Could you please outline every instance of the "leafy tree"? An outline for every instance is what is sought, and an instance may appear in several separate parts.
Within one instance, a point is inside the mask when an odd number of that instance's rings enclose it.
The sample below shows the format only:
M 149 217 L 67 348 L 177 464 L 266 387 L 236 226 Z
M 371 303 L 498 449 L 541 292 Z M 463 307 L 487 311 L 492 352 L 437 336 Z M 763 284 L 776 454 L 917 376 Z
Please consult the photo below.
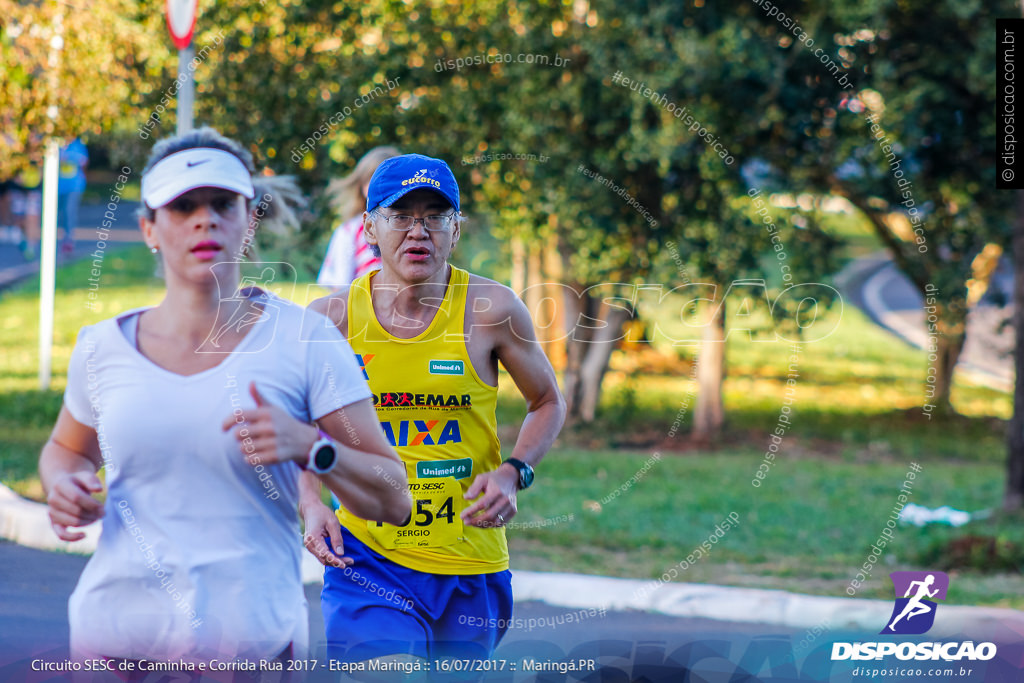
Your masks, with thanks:
M 637 13 L 604 1 L 570 6 L 548 3 L 430 3 L 413 9 L 392 3 L 368 3 L 357 8 L 337 2 L 263 3 L 252 0 L 228 5 L 203 2 L 194 45 L 204 57 L 196 69 L 196 118 L 248 143 L 260 162 L 278 173 L 295 173 L 314 195 L 338 169 L 347 169 L 370 146 L 388 143 L 449 158 L 472 200 L 470 205 L 512 243 L 528 244 L 563 284 L 566 355 L 565 387 L 576 414 L 586 421 L 594 418 L 603 375 L 624 323 L 638 312 L 630 290 L 635 283 L 664 280 L 666 291 L 681 283 L 675 269 L 658 262 L 667 241 L 673 240 L 696 269 L 692 278 L 713 282 L 722 296 L 734 278 L 762 276 L 761 262 L 771 246 L 752 209 L 737 161 L 729 166 L 665 107 L 611 82 L 616 71 L 641 79 L 731 141 L 755 120 L 737 89 L 759 82 L 727 59 L 745 32 L 726 12 L 658 4 Z M 140 79 L 137 128 L 151 121 L 175 76 L 176 61 L 165 38 L 157 55 L 136 67 Z M 312 264 L 332 223 L 319 198 L 316 212 L 292 253 Z M 458 160 L 494 152 L 542 155 L 547 161 L 494 161 L 464 166 Z M 717 380 L 704 383 L 703 404 L 719 403 L 723 356 L 703 364 Z M 160 3 L 150 0 L 139 8 L 140 21 L 152 32 L 162 17 Z M 166 110 L 152 128 L 154 138 L 173 132 L 174 113 Z M 723 351 L 720 316 L 718 331 L 707 348 Z M 518 60 L 517 55 L 545 56 L 547 65 Z M 706 431 L 713 432 L 721 422 L 720 410 Z
M 90 5 L 51 1 L 31 3 L 0 0 L 0 114 L 3 132 L 0 136 L 0 176 L 13 176 L 33 163 L 40 164 L 46 137 L 67 139 L 114 129 L 130 118 L 132 95 L 139 84 L 135 67 L 152 57 L 153 34 L 149 34 L 134 20 L 135 4 L 126 0 L 114 0 Z M 51 119 L 51 106 L 57 116 Z
M 499 132 L 485 142 L 488 149 L 502 149 L 514 138 L 517 150 L 549 154 L 553 162 L 529 165 L 513 175 L 506 164 L 481 169 L 482 184 L 496 194 L 516 177 L 533 189 L 498 226 L 510 237 L 518 233 L 558 251 L 567 287 L 566 319 L 569 330 L 565 391 L 579 418 L 592 420 L 602 377 L 614 342 L 621 337 L 621 322 L 636 313 L 636 303 L 608 297 L 613 291 L 599 283 L 666 282 L 665 291 L 684 283 L 676 267 L 659 258 L 668 242 L 676 243 L 693 269 L 690 279 L 710 284 L 712 304 L 700 363 L 701 383 L 698 432 L 711 437 L 722 424 L 721 381 L 725 374 L 725 295 L 732 280 L 764 278 L 764 254 L 772 254 L 771 241 L 747 194 L 748 186 L 741 173 L 741 160 L 756 158 L 758 141 L 747 132 L 757 128 L 760 114 L 749 107 L 748 90 L 764 90 L 771 63 L 754 74 L 731 59 L 748 30 L 725 9 L 659 3 L 640 9 L 598 1 L 568 9 L 542 5 L 521 10 L 524 24 L 513 26 L 513 35 L 523 35 L 521 47 L 571 58 L 565 70 L 518 70 L 521 81 L 499 81 L 492 90 L 515 94 L 502 102 Z M 810 223 L 798 240 L 792 225 L 780 220 L 780 231 L 791 240 L 796 275 L 827 268 L 828 239 Z M 728 165 L 710 141 L 723 141 L 733 157 Z M 636 83 L 636 87 L 623 87 L 623 77 Z M 768 309 L 762 286 L 760 308 Z M 714 134 L 695 134 L 704 127 Z
M 766 120 L 780 122 L 770 128 L 778 143 L 765 148 L 795 188 L 844 196 L 861 212 L 898 265 L 922 295 L 935 300 L 936 348 L 930 354 L 929 377 L 934 377 L 934 413 L 949 411 L 953 372 L 966 338 L 966 314 L 988 288 L 992 271 L 990 263 L 1007 243 L 1009 195 L 995 189 L 995 167 L 989 162 L 995 145 L 995 79 L 992 31 L 995 17 L 1012 11 L 1012 2 L 897 2 L 878 0 L 857 5 L 814 3 L 802 10 L 825 18 L 814 45 L 836 64 L 825 64 L 797 40 L 779 50 L 795 51 L 783 81 L 807 86 L 803 96 L 793 88 L 765 103 Z
M 727 323 L 755 303 L 763 310 L 785 284 L 817 281 L 832 270 L 831 241 L 807 213 L 771 210 L 779 238 L 773 242 L 747 190 L 839 192 L 863 211 L 918 288 L 936 284 L 941 298 L 940 349 L 935 358 L 939 395 L 948 401 L 949 378 L 961 345 L 969 279 L 983 292 L 986 269 L 974 267 L 986 243 L 1005 243 L 1005 197 L 995 194 L 983 161 L 994 133 L 989 30 L 995 11 L 974 0 L 933 4 L 876 0 L 861 4 L 776 3 L 791 16 L 805 15 L 805 37 L 773 20 L 755 3 L 693 1 L 624 7 L 605 0 L 567 4 L 433 0 L 413 7 L 384 1 L 354 5 L 332 1 L 204 3 L 197 23 L 196 118 L 246 142 L 272 172 L 295 174 L 314 195 L 373 145 L 390 144 L 448 158 L 472 202 L 466 202 L 521 254 L 528 253 L 563 282 L 567 394 L 579 419 L 593 420 L 603 375 L 624 323 L 645 306 L 630 294 L 637 283 L 684 284 L 677 266 L 664 256 L 670 241 L 685 260 L 690 281 L 707 283 L 704 339 L 698 433 L 713 435 L 723 420 L 721 396 Z M 35 130 L 47 130 L 45 107 L 54 90 L 45 76 L 47 29 L 57 11 L 65 13 L 67 72 L 59 82 L 74 122 L 116 132 L 122 154 L 139 157 L 150 142 L 139 133 L 163 104 L 176 74 L 176 57 L 163 28 L 163 2 L 148 0 L 130 6 L 121 0 L 85 11 L 57 3 L 22 4 L 2 0 L 3 111 L 14 135 L 0 143 L 13 153 L 31 153 Z M 903 197 L 863 115 L 874 112 L 914 180 L 916 205 L 927 218 L 927 252 L 921 252 L 901 215 Z M 332 222 L 320 198 L 295 251 L 314 261 Z M 843 85 L 804 41 L 808 36 L 850 77 Z M 782 240 L 793 280 L 779 281 L 771 257 Z M 475 155 L 508 152 L 547 158 L 462 163 Z M 154 138 L 173 133 L 174 112 L 166 108 L 150 130 Z M 764 278 L 771 291 L 733 289 L 732 281 Z M 615 73 L 643 84 L 663 100 L 622 86 Z M 62 115 L 53 131 L 60 136 L 77 133 Z M 520 55 L 547 55 L 548 65 L 515 60 Z M 734 161 L 726 164 L 718 153 L 723 144 Z M 949 45 L 933 36 L 958 36 Z
M 954 371 L 966 338 L 967 311 L 987 293 L 996 262 L 1012 246 L 1015 277 L 1013 322 L 1016 329 L 1014 415 L 1008 427 L 1007 481 L 1003 507 L 1016 510 L 1024 506 L 1024 338 L 1024 276 L 1019 265 L 1024 261 L 1024 222 L 1010 219 L 1014 208 L 1021 212 L 1020 194 L 997 190 L 992 151 L 996 149 L 995 18 L 1016 15 L 1021 9 L 1010 0 L 924 3 L 880 0 L 858 4 L 812 3 L 808 10 L 828 19 L 823 35 L 834 37 L 826 52 L 838 64 L 835 76 L 796 46 L 788 81 L 807 84 L 810 102 L 796 94 L 767 101 L 766 120 L 791 122 L 781 130 L 805 129 L 804 145 L 773 146 L 772 160 L 797 187 L 843 195 L 860 210 L 891 254 L 897 267 L 909 278 L 935 315 L 934 348 L 929 348 L 928 408 L 939 414 L 951 411 L 950 394 Z M 838 87 L 837 76 L 848 75 L 851 84 Z

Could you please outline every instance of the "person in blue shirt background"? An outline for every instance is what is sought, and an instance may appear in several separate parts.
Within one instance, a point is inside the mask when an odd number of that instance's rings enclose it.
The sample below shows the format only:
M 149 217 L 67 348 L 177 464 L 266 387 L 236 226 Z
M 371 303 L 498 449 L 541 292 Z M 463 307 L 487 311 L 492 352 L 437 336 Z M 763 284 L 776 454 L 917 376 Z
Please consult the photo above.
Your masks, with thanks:
M 86 145 L 78 137 L 61 149 L 60 158 L 60 168 L 58 186 L 59 208 L 63 216 L 64 236 L 61 247 L 62 251 L 67 252 L 72 251 L 74 246 L 73 231 L 78 222 L 78 215 L 82 197 L 86 184 L 85 169 L 88 163 L 89 157 Z

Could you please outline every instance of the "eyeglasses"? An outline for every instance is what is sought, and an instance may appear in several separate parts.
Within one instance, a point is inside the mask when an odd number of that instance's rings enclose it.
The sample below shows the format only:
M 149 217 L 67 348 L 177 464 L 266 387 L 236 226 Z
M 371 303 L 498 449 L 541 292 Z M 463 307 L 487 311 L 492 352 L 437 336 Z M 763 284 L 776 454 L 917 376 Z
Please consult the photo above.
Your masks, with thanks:
M 384 215 L 378 212 L 377 215 L 386 221 L 391 230 L 406 232 L 412 229 L 417 222 L 422 222 L 425 229 L 429 232 L 440 232 L 448 230 L 449 227 L 456 214 L 454 213 L 440 215 L 431 215 L 419 218 L 408 215 Z

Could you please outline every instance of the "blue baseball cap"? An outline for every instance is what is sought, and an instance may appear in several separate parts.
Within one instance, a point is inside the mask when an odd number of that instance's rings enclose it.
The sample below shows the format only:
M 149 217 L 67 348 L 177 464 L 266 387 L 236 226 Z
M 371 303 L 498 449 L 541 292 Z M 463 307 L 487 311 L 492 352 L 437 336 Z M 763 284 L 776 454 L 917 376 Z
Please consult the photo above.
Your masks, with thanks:
M 432 190 L 443 196 L 453 207 L 456 211 L 460 211 L 460 193 L 454 174 L 445 161 L 418 154 L 407 154 L 387 159 L 380 164 L 372 176 L 368 187 L 366 208 L 367 212 L 379 207 L 387 208 L 406 194 L 417 189 L 427 189 Z

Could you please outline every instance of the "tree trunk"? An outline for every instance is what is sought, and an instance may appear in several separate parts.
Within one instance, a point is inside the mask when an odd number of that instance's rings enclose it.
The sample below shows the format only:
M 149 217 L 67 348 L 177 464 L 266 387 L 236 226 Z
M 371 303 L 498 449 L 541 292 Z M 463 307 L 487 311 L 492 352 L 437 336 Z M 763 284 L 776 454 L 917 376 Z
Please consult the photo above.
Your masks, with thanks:
M 557 332 L 565 328 L 565 307 L 555 303 L 552 318 L 548 330 L 540 339 L 545 352 L 557 372 L 565 368 L 565 345 L 561 343 L 562 335 Z M 559 256 L 554 250 L 547 249 L 543 253 L 542 269 L 545 285 L 545 297 L 556 303 L 563 292 L 561 286 L 564 275 L 563 265 Z
M 611 355 L 618 344 L 618 340 L 622 335 L 623 324 L 631 317 L 629 312 L 621 308 L 605 306 L 600 317 L 605 326 L 595 331 L 591 342 L 587 346 L 580 370 L 580 390 L 579 417 L 583 422 L 588 423 L 594 420 L 600 398 L 602 381 L 609 364 Z
M 599 299 L 590 294 L 576 296 L 586 290 L 586 286 L 579 283 L 569 283 L 565 296 L 565 323 L 568 334 L 566 341 L 566 358 L 563 385 L 563 391 L 567 404 L 567 417 L 572 422 L 591 423 L 595 418 L 601 394 L 601 387 L 612 353 L 618 345 L 624 323 L 632 317 L 630 311 L 614 306 L 601 305 Z
M 582 400 L 582 368 L 586 350 L 590 340 L 589 336 L 590 332 L 589 326 L 580 327 L 577 321 L 590 316 L 592 305 L 589 295 L 582 294 L 586 287 L 578 283 L 567 283 L 564 299 L 566 342 L 566 359 L 563 380 L 563 392 L 567 405 L 567 416 L 570 422 L 576 421 L 579 417 Z
M 540 257 L 535 247 L 525 246 L 524 270 L 525 280 L 524 289 L 525 293 L 524 302 L 536 324 L 541 313 L 540 306 L 545 294 L 541 286 L 542 278 L 540 271 Z
M 511 280 L 511 287 L 516 294 L 522 296 L 528 285 L 527 281 L 526 258 L 526 247 L 523 239 L 520 235 L 515 235 L 510 239 L 512 265 Z
M 725 304 L 724 297 L 720 305 L 713 308 L 702 333 L 702 343 L 697 370 L 698 390 L 694 416 L 693 439 L 700 441 L 708 441 L 714 439 L 720 432 L 724 422 L 723 382 L 725 375 Z
M 1024 507 L 1024 191 L 1017 191 L 1018 209 L 1012 244 L 1014 269 L 1013 322 L 1015 333 L 1015 381 L 1013 399 L 1014 412 L 1008 426 L 1007 452 L 1007 479 L 1003 503 L 1005 510 L 1018 510 Z
M 953 412 L 950 396 L 954 371 L 966 338 L 966 319 L 967 309 L 966 290 L 962 296 L 953 289 L 937 293 L 927 291 L 932 284 L 933 274 L 943 271 L 943 264 L 936 251 L 919 252 L 897 235 L 886 212 L 873 208 L 867 196 L 859 194 L 851 185 L 832 178 L 836 191 L 850 201 L 870 223 L 875 233 L 887 248 L 897 267 L 912 283 L 926 300 L 930 297 L 937 297 L 938 321 L 936 325 L 935 360 L 930 360 L 925 410 L 930 413 L 949 414 Z
M 935 376 L 934 385 L 929 385 L 926 391 L 927 405 L 933 405 L 935 414 L 946 415 L 954 413 L 950 399 L 955 370 L 965 342 L 965 321 L 958 324 L 944 324 L 940 321 L 936 326 L 936 351 L 934 360 L 929 356 L 929 377 Z

